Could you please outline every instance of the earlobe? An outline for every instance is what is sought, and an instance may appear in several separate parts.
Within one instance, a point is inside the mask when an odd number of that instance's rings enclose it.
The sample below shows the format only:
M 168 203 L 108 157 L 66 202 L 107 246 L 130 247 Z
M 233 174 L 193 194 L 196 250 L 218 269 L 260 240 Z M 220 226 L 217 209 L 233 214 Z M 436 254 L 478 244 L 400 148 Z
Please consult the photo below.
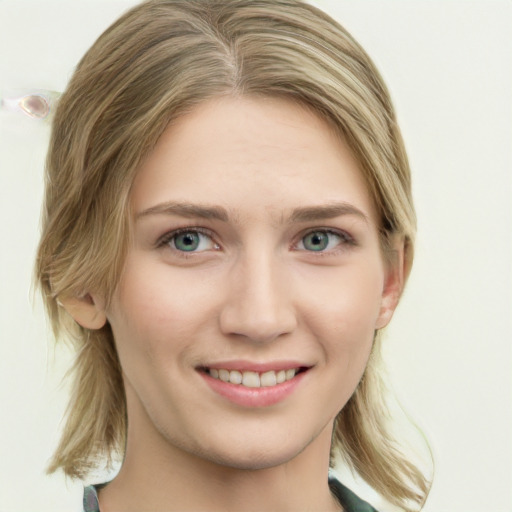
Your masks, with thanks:
M 386 265 L 386 271 L 382 295 L 381 305 L 379 315 L 376 324 L 376 329 L 381 329 L 387 326 L 391 319 L 397 306 L 403 290 L 405 282 L 406 267 L 404 241 L 401 237 L 400 240 L 395 242 L 389 256 L 389 260 Z
M 62 299 L 59 303 L 73 318 L 78 324 L 87 329 L 94 330 L 100 329 L 105 325 L 107 318 L 100 301 L 95 299 L 92 295 L 88 294 L 82 297 L 69 297 Z

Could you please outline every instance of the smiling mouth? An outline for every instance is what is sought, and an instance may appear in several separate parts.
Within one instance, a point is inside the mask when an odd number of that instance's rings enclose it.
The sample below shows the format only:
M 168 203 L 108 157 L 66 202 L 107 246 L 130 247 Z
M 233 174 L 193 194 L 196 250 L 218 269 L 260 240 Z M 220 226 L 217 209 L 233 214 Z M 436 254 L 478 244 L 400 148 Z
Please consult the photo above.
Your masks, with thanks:
M 249 388 L 258 388 L 275 386 L 291 380 L 299 374 L 308 370 L 308 367 L 298 367 L 284 370 L 259 372 L 252 371 L 232 370 L 217 368 L 204 368 L 200 369 L 211 377 L 220 381 Z

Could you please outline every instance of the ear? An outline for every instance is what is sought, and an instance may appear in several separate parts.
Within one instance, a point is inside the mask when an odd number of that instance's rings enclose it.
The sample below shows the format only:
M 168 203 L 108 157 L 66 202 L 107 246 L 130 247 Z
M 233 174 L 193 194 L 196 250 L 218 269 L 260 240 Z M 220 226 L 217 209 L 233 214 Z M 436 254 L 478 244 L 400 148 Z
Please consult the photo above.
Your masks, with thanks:
M 73 318 L 76 322 L 86 329 L 95 330 L 100 329 L 105 325 L 107 318 L 101 301 L 90 294 L 87 294 L 82 297 L 68 297 L 62 300 L 60 304 Z
M 397 306 L 404 287 L 406 274 L 405 247 L 404 239 L 401 237 L 398 238 L 392 242 L 390 250 L 386 256 L 385 267 L 385 277 L 383 287 L 380 311 L 376 324 L 376 329 L 381 329 L 387 326 L 390 321 Z

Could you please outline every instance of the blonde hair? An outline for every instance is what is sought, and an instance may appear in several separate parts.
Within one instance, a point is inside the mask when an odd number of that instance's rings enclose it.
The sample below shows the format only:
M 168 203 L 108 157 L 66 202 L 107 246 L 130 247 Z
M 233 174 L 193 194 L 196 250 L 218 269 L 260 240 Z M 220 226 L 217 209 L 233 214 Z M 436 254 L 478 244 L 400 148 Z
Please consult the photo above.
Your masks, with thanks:
M 304 104 L 331 123 L 346 140 L 358 160 L 380 217 L 383 243 L 396 233 L 405 239 L 407 274 L 411 266 L 415 224 L 408 161 L 389 95 L 376 68 L 359 44 L 336 22 L 316 8 L 296 0 L 149 0 L 130 10 L 103 33 L 80 62 L 56 110 L 47 160 L 42 232 L 35 269 L 55 335 L 71 339 L 77 349 L 72 393 L 62 438 L 48 469 L 50 473 L 61 467 L 68 476 L 83 478 L 101 462 L 124 451 L 127 420 L 122 375 L 111 330 L 108 324 L 100 330 L 88 330 L 78 326 L 60 305 L 61 298 L 82 296 L 92 289 L 110 300 L 122 270 L 130 234 L 129 203 L 131 185 L 142 159 L 149 153 L 168 124 L 206 99 L 221 95 L 277 96 Z M 425 501 L 429 485 L 422 473 L 395 448 L 395 443 L 382 419 L 387 415 L 381 392 L 378 333 L 366 373 L 354 394 L 338 416 L 333 437 L 333 451 L 339 450 L 352 467 L 388 500 L 409 510 Z

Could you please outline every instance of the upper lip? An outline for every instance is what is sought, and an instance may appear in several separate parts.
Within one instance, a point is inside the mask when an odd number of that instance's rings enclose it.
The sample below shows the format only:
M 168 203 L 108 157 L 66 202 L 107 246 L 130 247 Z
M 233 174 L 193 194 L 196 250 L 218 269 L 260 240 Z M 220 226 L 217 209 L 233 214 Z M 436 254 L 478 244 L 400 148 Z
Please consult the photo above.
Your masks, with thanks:
M 276 371 L 300 368 L 308 368 L 312 365 L 305 364 L 301 362 L 290 360 L 263 362 L 256 362 L 245 360 L 231 360 L 227 361 L 215 362 L 202 365 L 199 368 L 216 369 L 220 369 L 244 371 L 251 371 L 261 373 L 269 371 Z

